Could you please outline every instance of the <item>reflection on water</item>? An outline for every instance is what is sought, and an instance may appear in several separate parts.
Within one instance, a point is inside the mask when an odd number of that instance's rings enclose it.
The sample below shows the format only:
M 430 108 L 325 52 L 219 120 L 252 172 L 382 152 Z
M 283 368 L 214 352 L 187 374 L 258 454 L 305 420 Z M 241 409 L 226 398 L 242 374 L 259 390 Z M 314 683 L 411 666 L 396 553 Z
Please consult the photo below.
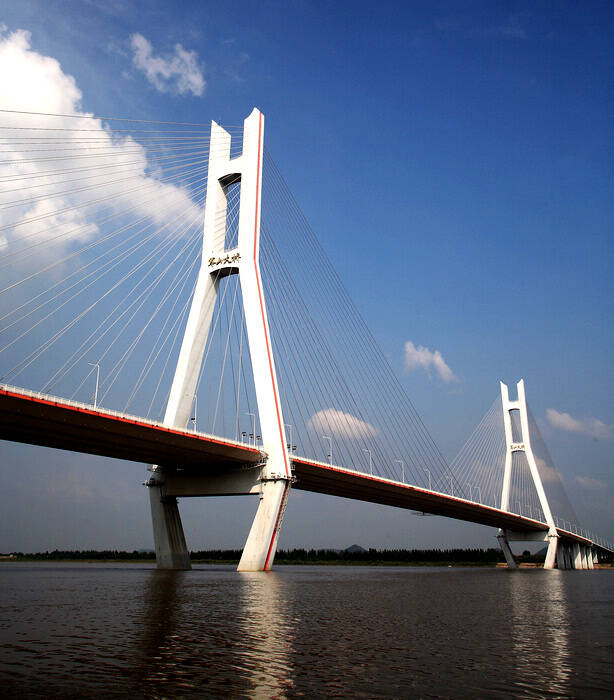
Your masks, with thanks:
M 293 686 L 290 662 L 293 628 L 284 594 L 284 584 L 275 573 L 237 573 L 218 570 L 218 579 L 202 584 L 190 573 L 151 571 L 143 591 L 143 602 L 134 618 L 138 642 L 134 647 L 138 654 L 131 665 L 133 678 L 132 691 L 153 695 L 171 687 L 174 693 L 198 693 L 223 694 L 239 691 L 250 697 L 285 697 Z
M 569 634 L 569 612 L 565 589 L 566 572 L 558 570 L 545 571 L 511 571 L 508 579 L 511 609 L 513 644 L 513 657 L 517 664 L 518 685 L 529 694 L 537 687 L 557 697 L 567 697 L 569 692 L 569 682 L 572 671 L 570 663 Z
M 239 618 L 239 626 L 249 652 L 241 660 L 243 669 L 249 676 L 252 687 L 251 697 L 285 697 L 293 688 L 292 668 L 293 654 L 292 644 L 296 628 L 296 620 L 291 619 L 289 601 L 285 596 L 286 588 L 283 581 L 276 572 L 261 573 L 241 573 L 242 586 L 240 591 L 241 611 Z
M 135 621 L 137 630 L 142 632 L 140 636 L 140 644 L 134 645 L 138 655 L 134 662 L 135 687 L 145 688 L 167 682 L 172 679 L 181 683 L 181 666 L 172 646 L 177 638 L 176 629 L 176 620 L 181 614 L 178 604 L 177 590 L 184 576 L 184 572 L 164 571 L 152 571 L 146 583 L 143 597 L 144 605 Z
M 344 696 L 369 697 L 610 697 L 614 681 L 614 572 L 516 571 L 480 569 L 347 567 L 279 567 L 275 573 L 237 574 L 232 567 L 198 567 L 190 572 L 161 572 L 135 565 L 0 565 L 0 685 L 3 697 L 230 697 L 261 698 Z

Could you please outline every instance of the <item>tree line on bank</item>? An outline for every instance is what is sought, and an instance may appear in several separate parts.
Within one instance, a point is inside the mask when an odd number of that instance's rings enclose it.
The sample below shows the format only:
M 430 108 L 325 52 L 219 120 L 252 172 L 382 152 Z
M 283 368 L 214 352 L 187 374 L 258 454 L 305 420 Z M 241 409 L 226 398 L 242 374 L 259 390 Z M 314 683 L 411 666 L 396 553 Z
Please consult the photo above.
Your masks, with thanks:
M 502 552 L 499 548 L 435 549 L 365 549 L 353 546 L 345 550 L 327 549 L 306 549 L 278 550 L 275 560 L 276 564 L 411 564 L 437 565 L 457 564 L 464 565 L 494 565 L 505 561 Z M 16 561 L 113 561 L 150 562 L 155 561 L 155 553 L 151 550 L 122 551 L 118 550 L 54 550 L 35 553 L 14 552 L 10 554 L 0 555 L 0 559 Z M 242 551 L 237 549 L 217 549 L 190 551 L 190 560 L 196 563 L 239 563 Z M 544 551 L 533 554 L 526 550 L 516 558 L 521 563 L 542 563 L 544 559 Z M 600 563 L 610 563 L 614 561 L 614 557 L 605 557 L 601 555 Z
M 331 563 L 335 562 L 348 563 L 463 563 L 494 564 L 504 560 L 499 549 L 434 549 L 422 550 L 392 549 L 380 550 L 372 548 L 367 550 L 360 548 L 344 550 L 326 549 L 298 549 L 278 550 L 275 561 L 279 563 Z M 153 561 L 156 555 L 150 550 L 121 551 L 117 550 L 54 550 L 35 553 L 14 552 L 12 557 L 17 560 L 42 561 L 87 560 L 92 561 Z M 241 556 L 241 550 L 229 549 L 191 551 L 190 556 L 191 561 L 229 563 L 238 562 Z

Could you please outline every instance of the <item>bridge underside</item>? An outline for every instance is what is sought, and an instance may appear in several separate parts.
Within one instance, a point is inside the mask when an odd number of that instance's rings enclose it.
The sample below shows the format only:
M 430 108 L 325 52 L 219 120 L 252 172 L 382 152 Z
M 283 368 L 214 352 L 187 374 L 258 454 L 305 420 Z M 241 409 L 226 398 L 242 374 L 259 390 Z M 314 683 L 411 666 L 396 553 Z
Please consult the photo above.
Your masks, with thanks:
M 143 420 L 109 413 L 81 406 L 65 404 L 45 398 L 20 394 L 0 387 L 0 439 L 38 445 L 168 467 L 197 468 L 201 471 L 227 469 L 260 463 L 263 459 L 262 453 L 253 447 L 197 433 L 170 428 Z

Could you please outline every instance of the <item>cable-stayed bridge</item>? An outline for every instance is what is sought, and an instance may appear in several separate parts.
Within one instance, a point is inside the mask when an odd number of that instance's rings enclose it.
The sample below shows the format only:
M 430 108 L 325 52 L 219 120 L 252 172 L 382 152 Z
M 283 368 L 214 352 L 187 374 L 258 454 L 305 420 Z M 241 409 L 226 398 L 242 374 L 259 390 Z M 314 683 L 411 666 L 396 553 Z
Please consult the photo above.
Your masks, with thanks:
M 259 506 L 238 568 L 267 571 L 272 564 L 291 487 L 443 515 L 499 528 L 499 540 L 510 566 L 515 566 L 509 540 L 547 542 L 546 568 L 592 568 L 597 551 L 613 547 L 580 526 L 526 403 L 522 381 L 513 400 L 506 388 L 451 465 L 443 458 L 348 295 L 264 146 L 264 117 L 256 109 L 240 128 L 102 119 L 81 115 L 50 115 L 1 112 L 0 213 L 4 283 L 0 292 L 0 434 L 1 438 L 153 464 L 148 481 L 158 565 L 164 568 L 190 568 L 177 501 L 180 497 L 242 494 L 259 496 Z

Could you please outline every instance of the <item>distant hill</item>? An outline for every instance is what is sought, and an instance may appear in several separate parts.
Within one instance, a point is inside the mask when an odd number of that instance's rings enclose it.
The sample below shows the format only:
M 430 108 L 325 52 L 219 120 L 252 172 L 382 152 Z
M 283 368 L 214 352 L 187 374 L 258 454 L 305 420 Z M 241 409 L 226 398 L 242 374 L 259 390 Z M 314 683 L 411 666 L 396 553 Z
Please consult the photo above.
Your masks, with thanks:
M 355 544 L 353 544 L 342 551 L 344 551 L 351 554 L 356 553 L 362 553 L 367 552 L 367 550 L 359 545 Z

